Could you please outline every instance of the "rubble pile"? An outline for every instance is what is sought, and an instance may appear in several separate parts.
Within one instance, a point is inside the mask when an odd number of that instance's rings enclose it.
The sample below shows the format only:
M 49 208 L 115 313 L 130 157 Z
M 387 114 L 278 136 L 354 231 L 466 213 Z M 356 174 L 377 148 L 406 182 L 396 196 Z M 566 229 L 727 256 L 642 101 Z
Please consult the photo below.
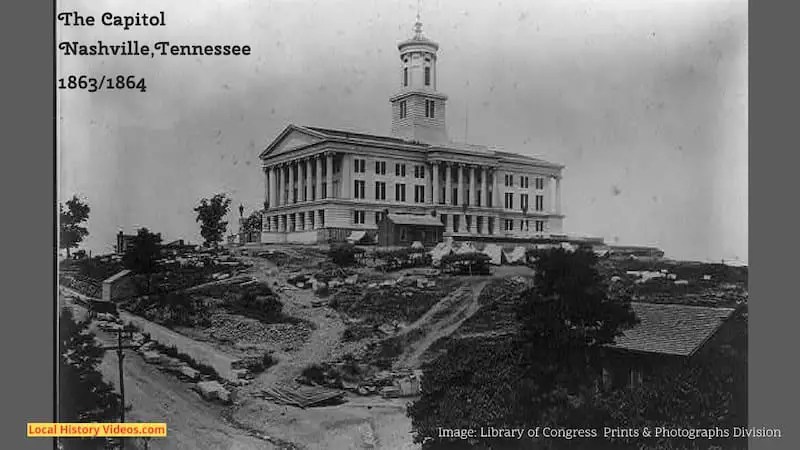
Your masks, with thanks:
M 279 323 L 267 324 L 257 320 L 230 314 L 221 313 L 214 315 L 211 319 L 211 326 L 206 330 L 213 338 L 223 341 L 240 343 L 263 344 L 274 349 L 298 348 L 304 344 L 311 332 L 310 326 L 302 322 L 294 323 Z

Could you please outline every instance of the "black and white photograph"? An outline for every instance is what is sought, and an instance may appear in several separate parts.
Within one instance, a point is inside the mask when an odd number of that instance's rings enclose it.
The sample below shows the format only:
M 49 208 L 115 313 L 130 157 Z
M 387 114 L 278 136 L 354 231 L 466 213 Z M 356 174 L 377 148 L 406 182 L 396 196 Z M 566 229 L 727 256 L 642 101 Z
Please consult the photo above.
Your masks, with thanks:
M 744 0 L 486 0 L 63 0 L 56 2 L 57 233 L 56 422 L 74 427 L 28 428 L 28 435 L 51 436 L 59 449 L 299 450 L 748 449 L 753 442 L 779 440 L 786 430 L 748 419 L 748 3 Z

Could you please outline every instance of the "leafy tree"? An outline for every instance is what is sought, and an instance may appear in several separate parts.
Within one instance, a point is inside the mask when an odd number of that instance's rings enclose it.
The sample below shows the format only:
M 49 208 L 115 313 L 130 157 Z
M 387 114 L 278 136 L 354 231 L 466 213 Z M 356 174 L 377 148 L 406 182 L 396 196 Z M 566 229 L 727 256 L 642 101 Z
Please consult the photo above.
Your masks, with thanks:
M 76 196 L 74 196 L 64 204 L 59 204 L 60 226 L 60 236 L 59 245 L 61 249 L 66 249 L 68 258 L 70 255 L 70 250 L 77 247 L 89 233 L 81 224 L 88 220 L 90 211 L 90 207 Z
M 249 233 L 256 232 L 260 232 L 262 228 L 262 217 L 260 212 L 256 211 L 246 218 L 243 225 L 243 231 Z
M 583 251 L 571 252 L 558 249 L 539 253 L 535 262 L 535 287 L 524 291 L 517 299 L 517 319 L 521 325 L 519 334 L 503 340 L 452 343 L 444 355 L 425 369 L 421 398 L 408 409 L 417 442 L 424 442 L 425 448 L 464 448 L 465 442 L 438 438 L 438 427 L 454 429 L 477 428 L 484 426 L 509 427 L 527 427 L 544 426 L 586 428 L 589 423 L 607 422 L 608 410 L 594 408 L 592 402 L 596 369 L 593 365 L 598 349 L 636 320 L 630 306 L 630 297 L 616 291 L 612 296 L 595 266 L 596 260 L 592 253 Z M 475 448 L 529 448 L 532 442 L 492 440 L 472 443 Z M 579 439 L 558 444 L 576 447 L 582 445 Z M 542 447 L 554 442 L 541 442 Z
M 133 239 L 130 246 L 123 256 L 123 263 L 125 267 L 136 273 L 147 276 L 147 291 L 150 292 L 150 276 L 157 271 L 158 265 L 157 261 L 160 255 L 161 243 L 161 238 L 160 234 L 151 233 L 147 228 L 141 228 Z
M 71 309 L 65 308 L 61 311 L 59 325 L 59 386 L 58 421 L 63 422 L 112 422 L 118 420 L 120 403 L 112 385 L 104 381 L 97 367 L 101 362 L 104 351 L 98 347 L 93 334 L 87 331 L 88 321 L 76 321 Z M 72 438 L 60 440 L 64 449 L 94 449 L 103 448 L 104 441 L 97 439 L 83 439 Z
M 210 200 L 205 198 L 201 200 L 200 204 L 193 209 L 197 214 L 196 222 L 201 223 L 201 235 L 205 241 L 204 244 L 207 247 L 216 247 L 223 239 L 227 226 L 228 222 L 223 220 L 229 210 L 231 199 L 224 194 L 216 194 Z

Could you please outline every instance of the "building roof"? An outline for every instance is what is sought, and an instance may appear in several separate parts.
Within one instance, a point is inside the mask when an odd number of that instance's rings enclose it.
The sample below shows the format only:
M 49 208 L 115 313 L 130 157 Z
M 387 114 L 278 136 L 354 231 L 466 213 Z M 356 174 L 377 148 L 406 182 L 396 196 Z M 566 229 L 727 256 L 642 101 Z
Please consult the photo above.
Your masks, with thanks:
M 413 214 L 397 214 L 389 213 L 386 218 L 394 223 L 400 225 L 408 225 L 429 226 L 444 227 L 444 224 L 437 218 L 429 215 Z
M 132 271 L 127 269 L 125 269 L 108 278 L 104 280 L 103 279 L 103 283 L 113 283 L 126 276 L 132 273 Z
M 671 304 L 658 304 L 631 302 L 632 308 L 640 322 L 632 328 L 624 332 L 611 347 L 629 351 L 680 356 L 691 356 L 704 345 L 733 313 L 735 309 L 691 306 Z

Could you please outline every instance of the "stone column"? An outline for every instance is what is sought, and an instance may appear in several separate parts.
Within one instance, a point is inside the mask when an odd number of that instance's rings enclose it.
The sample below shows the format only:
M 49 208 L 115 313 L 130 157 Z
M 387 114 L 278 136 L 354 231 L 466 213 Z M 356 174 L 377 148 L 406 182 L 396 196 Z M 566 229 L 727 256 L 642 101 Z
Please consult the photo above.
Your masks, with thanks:
M 269 203 L 271 209 L 277 206 L 276 195 L 276 172 L 273 166 L 268 168 L 269 176 Z
M 276 204 L 280 206 L 285 204 L 284 191 L 285 178 L 284 167 L 280 164 L 276 166 L 274 170 L 276 174 L 276 190 L 275 194 L 276 198 Z
M 451 164 L 447 162 L 444 163 L 445 171 L 445 181 L 444 204 L 449 205 L 453 202 L 451 201 L 452 193 L 452 177 Z
M 322 199 L 322 158 L 320 154 L 315 157 L 316 168 L 315 166 L 316 171 L 315 178 L 316 185 L 315 190 L 316 191 L 315 195 L 315 199 Z
M 455 202 L 460 206 L 464 204 L 464 200 L 468 199 L 467 198 L 466 193 L 466 183 L 464 183 L 464 165 L 459 163 L 458 168 L 458 197 Z
M 347 199 L 351 199 L 352 186 L 353 180 L 351 173 L 352 155 L 348 154 L 342 154 L 341 186 L 342 198 Z
M 439 177 L 439 163 L 435 162 L 431 164 L 432 169 L 432 200 L 434 205 L 438 205 L 439 203 L 440 190 Z
M 481 195 L 480 204 L 484 206 L 484 207 L 488 205 L 488 198 L 487 177 L 488 171 L 484 168 L 480 169 L 481 173 Z
M 555 201 L 556 214 L 561 214 L 561 194 L 560 183 L 561 177 L 559 176 L 555 178 L 555 180 L 556 184 L 555 189 L 556 200 Z
M 304 201 L 311 201 L 311 186 L 312 178 L 311 180 L 312 171 L 311 160 L 309 157 L 306 161 L 305 183 L 304 184 L 305 194 Z
M 432 164 L 426 164 L 422 167 L 427 173 L 426 178 L 425 187 L 427 194 L 424 202 L 428 204 L 434 204 L 434 191 L 435 189 L 433 181 L 433 175 L 434 169 Z
M 272 206 L 272 203 L 269 198 L 269 194 L 273 191 L 269 188 L 269 167 L 264 166 L 264 202 L 270 204 L 268 205 Z
M 288 194 L 289 200 L 288 204 L 292 204 L 296 203 L 296 198 L 294 195 L 295 183 L 296 185 L 298 177 L 295 173 L 295 169 L 300 169 L 296 162 L 292 161 L 289 166 L 289 190 Z
M 476 188 L 476 181 L 475 177 L 477 172 L 475 169 L 475 166 L 470 166 L 470 204 L 474 206 L 478 206 L 477 200 L 478 198 Z
M 495 169 L 493 172 L 493 206 L 496 208 L 502 208 L 500 200 L 499 176 L 499 170 Z
M 326 185 L 327 194 L 326 198 L 333 198 L 333 156 L 330 152 L 326 154 Z

